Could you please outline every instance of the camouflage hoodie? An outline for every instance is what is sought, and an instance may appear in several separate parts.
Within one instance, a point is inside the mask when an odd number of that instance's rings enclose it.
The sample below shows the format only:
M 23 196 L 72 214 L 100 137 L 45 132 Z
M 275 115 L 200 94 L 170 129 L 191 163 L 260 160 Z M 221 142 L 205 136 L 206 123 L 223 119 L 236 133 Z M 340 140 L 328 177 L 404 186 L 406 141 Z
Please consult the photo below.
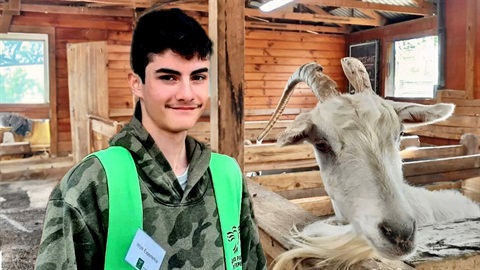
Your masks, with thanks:
M 211 152 L 209 148 L 190 137 L 186 139 L 187 154 L 190 162 L 187 187 L 183 191 L 172 169 L 152 138 L 140 123 L 141 116 L 138 109 L 135 116 L 123 130 L 112 138 L 110 144 L 124 147 L 130 150 L 137 167 L 142 195 L 144 223 L 143 230 L 167 251 L 160 269 L 191 269 L 225 270 L 222 240 L 217 209 L 208 168 Z M 42 237 L 35 269 L 103 269 L 108 225 L 108 196 L 105 173 L 97 158 L 91 157 L 78 164 L 70 170 L 52 192 L 47 207 Z M 259 240 L 250 198 L 244 181 L 240 229 L 242 261 L 244 270 L 266 269 L 266 261 Z

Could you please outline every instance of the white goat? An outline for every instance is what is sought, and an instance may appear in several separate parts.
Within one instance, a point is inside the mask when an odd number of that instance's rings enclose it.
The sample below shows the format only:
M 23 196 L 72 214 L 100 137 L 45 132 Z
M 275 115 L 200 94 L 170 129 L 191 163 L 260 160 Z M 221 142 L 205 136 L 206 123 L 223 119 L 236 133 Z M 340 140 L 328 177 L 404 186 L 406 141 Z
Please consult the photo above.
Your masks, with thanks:
M 266 136 L 283 111 L 297 83 L 303 81 L 310 87 L 319 100 L 317 106 L 309 112 L 298 115 L 291 125 L 277 139 L 278 146 L 297 144 L 305 141 L 312 144 L 326 191 L 332 200 L 335 217 L 326 221 L 321 221 L 310 224 L 292 238 L 294 248 L 277 257 L 274 269 L 295 269 L 303 259 L 309 261 L 316 258 L 316 266 L 322 266 L 328 263 L 339 268 L 347 268 L 358 261 L 378 256 L 383 256 L 390 259 L 402 259 L 412 254 L 415 248 L 417 226 L 458 219 L 480 217 L 480 209 L 478 205 L 456 191 L 429 191 L 422 188 L 410 186 L 404 182 L 402 170 L 402 161 L 399 150 L 400 137 L 405 127 L 431 124 L 448 118 L 454 110 L 454 104 L 424 105 L 386 100 L 374 94 L 365 68 L 361 62 L 354 58 L 343 58 L 342 65 L 346 76 L 357 91 L 356 95 L 340 94 L 336 91 L 336 83 L 323 73 L 323 68 L 316 63 L 309 63 L 302 66 L 292 75 L 288 81 L 281 99 L 270 121 L 258 139 L 260 141 Z

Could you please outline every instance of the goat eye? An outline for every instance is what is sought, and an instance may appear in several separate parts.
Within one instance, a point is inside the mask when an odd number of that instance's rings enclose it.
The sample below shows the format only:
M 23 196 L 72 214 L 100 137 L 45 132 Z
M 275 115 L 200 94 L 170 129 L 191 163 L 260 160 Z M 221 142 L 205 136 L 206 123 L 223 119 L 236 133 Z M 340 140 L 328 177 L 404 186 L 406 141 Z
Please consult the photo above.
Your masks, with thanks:
M 322 141 L 315 144 L 316 149 L 323 153 L 328 153 L 332 151 L 332 150 L 329 144 L 325 141 Z

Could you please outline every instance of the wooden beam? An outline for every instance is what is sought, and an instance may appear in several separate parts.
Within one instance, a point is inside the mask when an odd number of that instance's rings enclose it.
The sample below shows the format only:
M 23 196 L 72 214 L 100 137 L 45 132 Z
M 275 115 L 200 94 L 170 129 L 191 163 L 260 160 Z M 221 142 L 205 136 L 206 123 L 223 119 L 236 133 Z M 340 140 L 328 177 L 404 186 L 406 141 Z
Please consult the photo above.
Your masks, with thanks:
M 474 99 L 475 85 L 475 78 L 476 70 L 478 63 L 476 64 L 475 46 L 476 44 L 477 12 L 477 1 L 466 1 L 466 39 L 466 46 L 465 55 L 466 53 L 465 61 L 466 59 L 465 68 L 465 73 L 466 95 L 467 99 Z
M 0 19 L 0 33 L 5 33 L 9 32 L 11 24 L 13 17 L 13 15 L 19 15 L 21 5 L 21 1 L 19 0 L 10 0 L 9 2 L 5 4 L 5 8 L 2 13 L 2 15 Z
M 297 3 L 306 4 L 314 4 L 322 6 L 331 6 L 349 8 L 360 8 L 380 11 L 416 15 L 429 16 L 433 14 L 434 10 L 428 8 L 422 7 L 401 6 L 395 5 L 374 3 L 351 0 L 298 0 Z
M 292 24 L 282 23 L 265 22 L 255 21 L 245 21 L 245 27 L 251 29 L 264 29 L 285 30 L 300 31 L 320 33 L 336 33 L 341 34 L 350 32 L 348 30 L 344 30 L 339 27 L 333 27 L 321 26 Z
M 212 62 L 212 69 L 214 76 L 211 77 L 211 105 L 210 109 L 211 135 L 211 147 L 220 153 L 228 155 L 236 159 L 241 168 L 243 169 L 244 151 L 243 147 L 244 141 L 244 91 L 245 87 L 244 76 L 244 67 L 245 29 L 244 25 L 245 17 L 243 0 L 213 0 L 209 2 L 209 33 L 213 40 L 214 44 L 214 52 Z
M 341 24 L 361 25 L 372 26 L 380 26 L 378 22 L 372 19 L 363 18 L 345 17 L 329 15 L 325 15 L 306 13 L 292 13 L 280 12 L 276 11 L 265 13 L 258 9 L 245 8 L 245 15 L 250 16 L 264 18 L 284 19 L 305 21 L 316 22 L 323 22 Z
M 133 17 L 134 11 L 132 7 L 132 9 L 120 8 L 97 8 L 83 7 L 65 6 L 55 5 L 33 4 L 22 4 L 19 11 L 26 12 L 35 12 L 57 14 L 72 14 L 100 16 L 126 17 Z M 7 2 L 0 5 L 0 10 L 4 10 L 8 6 Z
M 311 4 L 307 4 L 303 6 L 307 7 L 310 10 L 316 13 L 316 14 L 325 15 L 333 15 L 328 12 L 324 10 L 320 7 L 316 5 Z M 340 29 L 341 29 L 346 32 L 350 32 L 350 30 L 348 26 L 344 25 L 339 25 Z
M 91 3 L 98 4 L 98 6 L 120 6 L 136 8 L 150 8 L 155 1 L 149 0 L 86 0 L 88 1 L 80 0 L 69 0 L 72 2 L 79 2 L 84 3 L 86 2 Z

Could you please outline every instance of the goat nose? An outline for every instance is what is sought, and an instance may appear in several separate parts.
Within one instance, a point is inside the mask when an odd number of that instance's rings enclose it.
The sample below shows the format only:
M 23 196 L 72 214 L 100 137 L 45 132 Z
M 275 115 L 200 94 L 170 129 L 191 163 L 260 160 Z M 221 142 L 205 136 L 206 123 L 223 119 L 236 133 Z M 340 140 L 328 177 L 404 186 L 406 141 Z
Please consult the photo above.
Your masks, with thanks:
M 408 252 L 412 250 L 415 237 L 416 229 L 416 223 L 417 222 L 413 221 L 412 225 L 403 227 L 398 226 L 393 226 L 387 222 L 383 222 L 378 225 L 380 230 L 387 240 L 404 251 Z

